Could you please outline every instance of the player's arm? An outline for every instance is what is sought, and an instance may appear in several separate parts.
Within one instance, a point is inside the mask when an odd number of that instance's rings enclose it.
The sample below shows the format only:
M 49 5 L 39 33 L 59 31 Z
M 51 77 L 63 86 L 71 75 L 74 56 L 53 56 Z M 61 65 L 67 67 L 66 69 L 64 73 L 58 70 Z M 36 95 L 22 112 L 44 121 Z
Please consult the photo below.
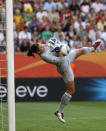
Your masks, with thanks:
M 45 61 L 52 64 L 56 64 L 55 65 L 63 61 L 63 57 L 58 57 L 51 54 L 47 54 L 45 55 L 41 55 L 41 58 Z

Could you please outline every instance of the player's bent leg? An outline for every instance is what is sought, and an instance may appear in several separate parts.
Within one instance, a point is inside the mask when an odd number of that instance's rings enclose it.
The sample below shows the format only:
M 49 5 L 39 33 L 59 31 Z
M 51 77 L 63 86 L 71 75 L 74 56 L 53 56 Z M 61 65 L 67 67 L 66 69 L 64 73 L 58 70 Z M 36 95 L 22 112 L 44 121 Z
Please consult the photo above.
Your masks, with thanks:
M 75 49 L 71 51 L 70 52 L 68 56 L 67 56 L 70 62 L 71 63 L 77 58 L 82 55 L 90 53 L 94 51 L 96 49 L 93 47 L 83 47 L 79 49 Z
M 84 54 L 87 54 L 95 51 L 97 48 L 98 47 L 101 45 L 101 40 L 99 39 L 97 40 L 96 40 L 94 45 L 92 46 L 94 47 L 83 47 L 79 49 L 76 49 L 76 57 L 74 58 L 76 58 Z
M 79 49 L 76 49 L 76 58 L 77 58 L 82 55 L 90 53 L 94 51 L 94 47 L 83 47 Z

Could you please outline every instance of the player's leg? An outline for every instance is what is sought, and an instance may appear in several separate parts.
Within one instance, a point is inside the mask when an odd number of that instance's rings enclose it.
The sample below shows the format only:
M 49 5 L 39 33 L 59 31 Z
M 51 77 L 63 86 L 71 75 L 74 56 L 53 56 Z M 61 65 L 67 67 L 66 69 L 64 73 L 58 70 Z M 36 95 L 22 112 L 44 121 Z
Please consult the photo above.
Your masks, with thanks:
M 65 83 L 66 85 L 66 92 L 70 94 L 71 95 L 72 95 L 76 92 L 75 91 L 74 81 L 69 82 Z
M 61 122 L 65 123 L 63 112 L 64 108 L 67 106 L 71 99 L 73 94 L 75 93 L 74 82 L 75 81 L 71 81 L 71 82 L 64 83 L 66 84 L 66 91 L 62 96 L 60 105 L 58 109 L 55 113 L 55 114 L 59 119 Z
M 92 46 L 94 47 L 83 47 L 79 49 L 77 49 L 70 51 L 69 55 L 67 56 L 71 64 L 71 62 L 72 62 L 77 58 L 82 55 L 87 54 L 93 52 L 97 49 L 98 45 L 99 47 L 101 43 L 101 40 L 99 39 L 97 40 L 96 40 L 94 45 Z
M 64 107 L 68 104 L 72 97 L 72 96 L 75 92 L 74 81 L 69 82 L 65 83 L 66 85 L 66 91 L 63 95 L 61 99 L 61 103 L 58 109 L 59 112 L 63 112 Z
M 64 109 L 64 107 L 68 104 L 71 99 L 73 94 L 75 93 L 74 82 L 74 77 L 72 72 L 69 68 L 69 71 L 68 69 L 69 73 L 67 72 L 65 76 L 63 78 L 65 82 L 66 86 L 66 91 L 63 95 L 61 99 L 61 101 L 60 105 L 58 109 L 55 113 L 56 116 L 58 116 L 59 120 L 64 123 L 65 123 L 65 121 L 63 117 L 63 113 L 62 113 Z M 98 41 L 97 43 L 95 43 L 94 47 L 83 47 L 83 48 L 71 51 L 69 55 L 67 56 L 66 56 L 71 63 L 75 58 L 76 58 L 80 56 L 80 55 L 87 54 L 94 51 L 100 44 L 100 42 L 98 45 Z M 67 81 L 68 79 L 68 83 Z
M 82 55 L 90 53 L 94 51 L 95 50 L 94 47 L 83 47 L 79 49 L 75 49 L 71 51 L 70 52 L 68 56 L 66 56 L 67 58 L 70 62 L 71 63 L 77 58 Z
M 58 109 L 59 112 L 63 112 L 64 107 L 68 104 L 72 97 L 72 96 L 75 92 L 74 81 L 69 82 L 65 83 L 66 85 L 66 91 L 63 95 L 61 99 L 61 103 Z
M 71 69 L 71 67 L 63 78 L 65 82 L 66 86 L 66 91 L 63 95 L 62 97 L 60 106 L 58 110 L 60 112 L 62 112 L 64 108 L 69 102 L 72 97 L 72 96 L 75 92 L 74 81 L 74 76 L 72 70 Z M 71 54 L 70 56 L 73 57 L 70 59 L 73 59 L 75 57 L 76 58 L 80 56 L 80 55 L 87 54 L 94 51 L 100 44 L 97 43 L 99 42 L 95 43 L 95 47 L 83 47 L 80 49 L 75 50 L 77 51 L 74 50 Z
M 71 99 L 73 94 L 75 93 L 74 82 L 74 75 L 72 70 L 70 66 L 69 67 L 68 69 L 62 76 L 66 86 L 66 92 L 62 95 L 60 104 L 58 110 L 57 108 L 57 112 L 55 112 L 55 115 L 58 116 L 59 120 L 63 122 L 65 122 L 64 118 L 63 117 L 63 111 L 64 109 L 68 104 Z M 58 114 L 59 112 L 59 116 Z
M 66 92 L 62 95 L 61 102 L 59 107 L 55 113 L 55 114 L 61 122 L 65 123 L 65 121 L 63 117 L 63 111 L 64 109 L 68 104 L 71 99 L 73 94 L 75 93 L 74 82 L 74 76 L 71 68 L 68 68 L 68 70 L 64 75 L 63 73 L 63 78 L 66 85 Z M 71 62 L 76 58 L 80 56 L 81 55 L 86 53 L 86 54 L 94 50 L 93 46 L 92 48 L 88 47 L 83 47 L 83 48 L 71 51 L 69 55 L 65 57 L 67 57 L 67 61 L 68 60 Z
M 79 49 L 76 49 L 76 54 L 75 59 L 82 55 L 90 53 L 94 51 L 94 47 L 83 47 Z
M 96 50 L 99 45 L 100 47 L 101 41 L 99 38 L 98 40 L 96 40 L 94 45 L 92 46 L 94 47 L 83 47 L 79 49 L 76 50 L 76 58 L 84 54 L 87 54 L 92 52 Z

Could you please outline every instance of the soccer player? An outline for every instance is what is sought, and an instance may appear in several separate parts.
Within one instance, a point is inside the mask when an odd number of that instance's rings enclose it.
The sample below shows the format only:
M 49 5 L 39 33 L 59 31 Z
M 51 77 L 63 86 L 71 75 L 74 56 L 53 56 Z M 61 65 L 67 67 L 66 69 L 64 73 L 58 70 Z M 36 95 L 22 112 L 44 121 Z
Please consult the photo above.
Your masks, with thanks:
M 48 63 L 50 63 L 56 65 L 57 69 L 57 71 L 61 74 L 66 86 L 66 92 L 62 95 L 61 100 L 60 106 L 59 107 L 55 113 L 55 114 L 61 122 L 65 123 L 65 121 L 63 115 L 63 110 L 64 108 L 69 102 L 72 98 L 72 97 L 75 92 L 74 81 L 74 77 L 73 72 L 70 66 L 70 63 L 74 61 L 75 59 L 84 54 L 87 54 L 91 52 L 94 52 L 96 49 L 100 44 L 101 43 L 100 40 L 97 40 L 94 45 L 93 47 L 83 47 L 79 49 L 70 50 L 69 54 L 67 56 L 63 56 L 63 53 L 62 55 L 61 51 L 62 50 L 58 51 L 58 56 L 53 55 L 49 49 L 48 47 L 44 46 L 41 44 L 33 44 L 29 50 L 27 55 L 30 56 L 34 56 L 34 53 L 38 54 L 42 59 Z

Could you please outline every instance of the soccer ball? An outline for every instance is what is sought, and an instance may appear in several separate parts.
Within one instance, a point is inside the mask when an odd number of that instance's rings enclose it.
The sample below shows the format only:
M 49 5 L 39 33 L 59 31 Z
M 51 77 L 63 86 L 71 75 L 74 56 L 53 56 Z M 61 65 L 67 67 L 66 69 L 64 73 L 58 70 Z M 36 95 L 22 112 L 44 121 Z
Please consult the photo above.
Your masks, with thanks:
M 67 56 L 69 53 L 70 49 L 68 45 L 64 44 L 63 46 L 63 43 L 60 47 L 60 52 L 65 56 Z

